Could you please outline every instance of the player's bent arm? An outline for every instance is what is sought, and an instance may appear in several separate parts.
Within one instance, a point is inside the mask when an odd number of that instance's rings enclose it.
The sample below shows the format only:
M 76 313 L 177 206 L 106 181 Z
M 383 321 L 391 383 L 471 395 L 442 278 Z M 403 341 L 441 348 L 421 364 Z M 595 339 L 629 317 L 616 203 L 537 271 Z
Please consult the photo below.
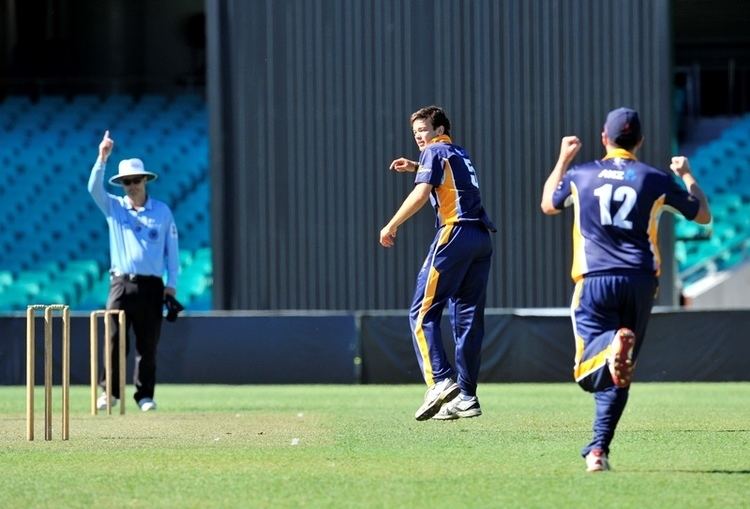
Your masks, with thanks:
M 414 172 L 418 169 L 419 165 L 418 161 L 414 161 L 404 158 L 405 157 L 400 157 L 391 162 L 390 169 L 399 172 Z
M 395 238 L 398 227 L 402 224 L 423 207 L 429 198 L 433 187 L 430 183 L 418 183 L 407 197 L 389 222 L 381 231 L 380 238 L 380 242 L 383 246 L 388 247 L 392 246 Z
M 554 207 L 553 198 L 554 193 L 563 177 L 568 165 L 563 162 L 559 161 L 558 162 L 551 172 L 544 185 L 542 198 L 540 206 L 543 213 L 547 215 L 555 215 L 563 211 Z
M 700 206 L 698 212 L 693 220 L 700 224 L 710 224 L 712 217 L 707 199 L 692 173 L 688 158 L 683 156 L 673 156 L 671 160 L 670 168 L 677 176 L 681 178 L 688 192 L 693 196 L 699 200 Z
M 429 199 L 433 186 L 427 183 L 418 183 L 406 198 L 399 209 L 389 223 L 397 227 L 399 226 L 422 208 Z
M 564 136 L 561 141 L 560 151 L 557 163 L 552 170 L 544 185 L 541 204 L 541 208 L 544 214 L 549 215 L 559 214 L 561 211 L 554 206 L 553 199 L 553 195 L 569 166 L 581 148 L 581 140 L 576 136 Z
M 542 212 L 547 215 L 556 215 L 562 212 L 562 210 L 556 208 L 551 204 L 551 200 L 548 201 L 543 199 L 541 206 Z
M 698 212 L 693 220 L 695 222 L 701 224 L 708 224 L 712 221 L 712 216 L 707 198 L 695 179 L 691 173 L 687 173 L 681 177 L 688 191 L 688 192 L 699 200 L 700 206 Z

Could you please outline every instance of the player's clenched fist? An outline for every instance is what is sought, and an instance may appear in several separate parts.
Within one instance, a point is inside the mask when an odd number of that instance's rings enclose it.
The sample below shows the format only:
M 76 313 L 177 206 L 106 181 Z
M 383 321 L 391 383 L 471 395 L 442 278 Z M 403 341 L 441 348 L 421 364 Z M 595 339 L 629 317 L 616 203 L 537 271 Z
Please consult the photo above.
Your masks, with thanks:
M 397 229 L 387 225 L 380 231 L 380 244 L 384 247 L 390 247 L 394 246 Z
M 560 152 L 560 159 L 561 159 L 568 163 L 574 158 L 579 151 L 582 145 L 580 139 L 576 136 L 567 136 L 562 138 Z
M 111 153 L 114 144 L 113 140 L 109 136 L 109 132 L 107 129 L 104 134 L 103 138 L 99 146 L 99 154 L 100 158 L 104 163 Z
M 671 162 L 670 168 L 677 176 L 681 177 L 687 174 L 691 173 L 689 162 L 687 157 L 681 156 L 673 156 Z

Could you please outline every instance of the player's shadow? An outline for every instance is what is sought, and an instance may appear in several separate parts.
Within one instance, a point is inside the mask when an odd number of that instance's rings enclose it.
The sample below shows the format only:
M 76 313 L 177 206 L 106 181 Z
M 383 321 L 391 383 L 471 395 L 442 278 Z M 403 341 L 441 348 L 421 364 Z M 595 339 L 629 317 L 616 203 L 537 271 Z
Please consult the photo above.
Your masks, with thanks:
M 685 469 L 678 469 L 674 470 L 651 470 L 648 472 L 658 472 L 662 473 L 666 471 L 677 473 L 700 474 L 713 474 L 736 475 L 750 475 L 750 469 L 738 469 L 734 470 L 730 469 L 697 469 L 693 470 Z M 721 433 L 746 433 L 750 430 L 746 429 L 740 429 L 736 430 L 730 429 L 726 429 L 722 430 L 715 430 L 712 432 Z M 679 430 L 677 431 L 688 433 L 701 432 L 706 430 Z
M 698 474 L 714 474 L 737 475 L 750 475 L 750 469 L 746 470 L 739 469 L 735 470 L 727 469 L 692 469 L 694 470 L 686 469 L 661 469 L 659 470 L 654 469 L 650 470 L 639 470 L 639 472 L 660 473 L 670 472 L 673 473 Z

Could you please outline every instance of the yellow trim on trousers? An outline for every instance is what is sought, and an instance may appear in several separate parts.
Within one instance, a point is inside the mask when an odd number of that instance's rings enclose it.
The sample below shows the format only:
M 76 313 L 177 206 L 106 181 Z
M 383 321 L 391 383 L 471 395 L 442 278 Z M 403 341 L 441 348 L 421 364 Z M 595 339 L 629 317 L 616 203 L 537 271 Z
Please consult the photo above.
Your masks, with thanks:
M 435 256 L 439 248 L 447 242 L 453 230 L 453 225 L 446 225 L 442 229 L 438 242 L 432 255 L 432 261 L 425 286 L 425 291 L 422 300 L 422 304 L 416 320 L 414 333 L 416 341 L 423 363 L 423 374 L 425 381 L 428 386 L 434 385 L 433 372 L 429 354 L 429 350 L 426 337 L 422 326 L 424 318 L 432 305 L 440 274 L 433 264 Z

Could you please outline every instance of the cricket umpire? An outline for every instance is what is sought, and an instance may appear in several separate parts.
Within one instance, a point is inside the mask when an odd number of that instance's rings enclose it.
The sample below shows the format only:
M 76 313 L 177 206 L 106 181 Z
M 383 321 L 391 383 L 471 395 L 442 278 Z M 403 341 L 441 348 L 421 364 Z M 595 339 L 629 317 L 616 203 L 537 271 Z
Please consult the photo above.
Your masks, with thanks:
M 111 281 L 106 308 L 125 310 L 128 328 L 132 327 L 135 338 L 134 398 L 142 412 L 156 410 L 154 397 L 156 378 L 156 354 L 161 328 L 163 303 L 166 296 L 175 296 L 178 280 L 179 265 L 177 228 L 171 211 L 166 204 L 149 196 L 146 189 L 147 182 L 156 179 L 157 175 L 144 169 L 141 159 L 126 159 L 120 162 L 118 174 L 109 179 L 110 184 L 122 186 L 125 195 L 121 197 L 106 193 L 103 183 L 106 163 L 115 143 L 106 131 L 99 145 L 99 156 L 92 169 L 88 184 L 89 193 L 105 216 L 109 227 L 111 266 Z M 119 327 L 115 320 L 111 335 L 112 351 L 104 354 L 112 357 L 113 379 L 118 380 L 118 355 Z M 119 387 L 114 386 L 112 406 L 120 400 Z M 106 394 L 102 394 L 96 403 L 100 409 L 106 407 Z M 166 270 L 166 286 L 163 279 Z

